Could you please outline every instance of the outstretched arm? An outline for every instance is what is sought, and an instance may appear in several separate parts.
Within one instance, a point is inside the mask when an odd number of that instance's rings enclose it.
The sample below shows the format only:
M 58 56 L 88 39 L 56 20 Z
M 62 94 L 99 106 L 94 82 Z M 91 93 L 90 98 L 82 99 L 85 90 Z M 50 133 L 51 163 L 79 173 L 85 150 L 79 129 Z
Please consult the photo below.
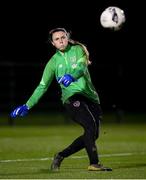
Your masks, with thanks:
M 18 116 L 24 116 L 28 113 L 29 109 L 30 109 L 36 104 L 37 104 L 40 99 L 44 94 L 47 90 L 51 83 L 53 79 L 55 70 L 54 69 L 53 63 L 50 61 L 49 61 L 46 66 L 43 73 L 42 78 L 39 84 L 36 88 L 31 96 L 26 103 L 26 104 L 16 107 L 11 113 L 10 115 L 13 119 L 14 118 Z
M 40 99 L 45 93 L 50 85 L 54 77 L 54 70 L 53 65 L 51 61 L 49 61 L 46 66 L 45 68 L 40 82 L 36 89 L 35 89 L 33 93 L 26 103 L 26 105 L 30 108 L 31 108 L 36 104 L 37 104 Z

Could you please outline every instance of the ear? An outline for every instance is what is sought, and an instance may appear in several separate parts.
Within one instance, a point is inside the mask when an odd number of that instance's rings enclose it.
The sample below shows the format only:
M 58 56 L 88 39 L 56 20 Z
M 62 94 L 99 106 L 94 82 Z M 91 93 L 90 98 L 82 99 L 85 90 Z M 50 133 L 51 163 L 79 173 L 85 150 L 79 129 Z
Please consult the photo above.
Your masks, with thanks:
M 55 45 L 54 46 L 54 42 L 51 41 L 51 43 L 54 47 Z
M 67 34 L 68 39 L 70 39 L 70 33 L 68 31 Z

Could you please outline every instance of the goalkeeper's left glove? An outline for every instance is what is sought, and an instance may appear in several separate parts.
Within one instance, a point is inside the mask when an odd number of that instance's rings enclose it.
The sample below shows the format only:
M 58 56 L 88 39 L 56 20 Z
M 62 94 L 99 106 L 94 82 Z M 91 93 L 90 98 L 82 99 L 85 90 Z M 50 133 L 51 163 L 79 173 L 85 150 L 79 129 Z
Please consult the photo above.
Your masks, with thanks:
M 58 83 L 62 83 L 65 87 L 68 87 L 71 83 L 75 81 L 75 79 L 69 74 L 65 74 L 65 75 L 59 78 L 58 79 Z

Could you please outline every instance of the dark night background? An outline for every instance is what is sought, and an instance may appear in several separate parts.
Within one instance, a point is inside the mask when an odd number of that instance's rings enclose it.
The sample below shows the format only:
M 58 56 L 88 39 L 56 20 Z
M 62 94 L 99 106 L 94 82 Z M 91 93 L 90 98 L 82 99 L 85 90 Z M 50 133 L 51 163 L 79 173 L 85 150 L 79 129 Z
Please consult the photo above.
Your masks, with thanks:
M 86 44 L 89 50 L 92 64 L 89 68 L 95 86 L 100 96 L 102 106 L 105 111 L 108 110 L 112 111 L 115 106 L 126 111 L 145 111 L 145 68 L 144 64 L 145 58 L 145 52 L 144 48 L 145 44 L 145 21 L 142 1 L 135 3 L 129 0 L 105 1 L 106 0 L 83 1 L 77 0 L 79 1 L 42 1 L 32 2 L 22 1 L 16 2 L 16 1 L 1 3 L 0 18 L 0 74 L 1 85 L 0 102 L 0 111 L 10 111 L 11 108 L 26 102 L 39 82 L 45 65 L 54 52 L 54 50 L 51 45 L 47 43 L 48 37 L 48 31 L 56 27 L 63 27 L 72 32 L 72 38 Z M 99 19 L 101 13 L 107 6 L 117 6 L 121 8 L 125 11 L 126 21 L 123 27 L 120 31 L 115 32 L 105 29 L 100 26 Z M 60 106 L 60 95 L 58 87 L 54 80 L 46 94 L 34 109 L 39 110 L 46 110 L 50 111 L 51 108 L 56 109 Z

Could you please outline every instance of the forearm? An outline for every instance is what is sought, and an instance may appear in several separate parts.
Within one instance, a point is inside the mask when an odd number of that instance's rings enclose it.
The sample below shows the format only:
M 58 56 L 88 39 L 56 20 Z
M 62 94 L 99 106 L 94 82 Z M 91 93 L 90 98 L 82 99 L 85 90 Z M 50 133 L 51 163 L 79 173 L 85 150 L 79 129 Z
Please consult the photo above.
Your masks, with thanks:
M 30 108 L 31 108 L 36 104 L 37 104 L 40 99 L 44 94 L 47 90 L 51 83 L 54 77 L 54 63 L 53 65 L 51 61 L 49 61 L 49 64 L 48 62 L 43 72 L 42 78 L 39 84 L 36 89 L 35 89 L 33 93 L 29 99 L 26 103 L 26 105 Z
M 30 108 L 31 108 L 36 104 L 37 104 L 40 99 L 44 94 L 47 90 L 48 88 L 48 87 L 41 84 L 40 83 L 33 93 L 26 103 L 26 105 Z

